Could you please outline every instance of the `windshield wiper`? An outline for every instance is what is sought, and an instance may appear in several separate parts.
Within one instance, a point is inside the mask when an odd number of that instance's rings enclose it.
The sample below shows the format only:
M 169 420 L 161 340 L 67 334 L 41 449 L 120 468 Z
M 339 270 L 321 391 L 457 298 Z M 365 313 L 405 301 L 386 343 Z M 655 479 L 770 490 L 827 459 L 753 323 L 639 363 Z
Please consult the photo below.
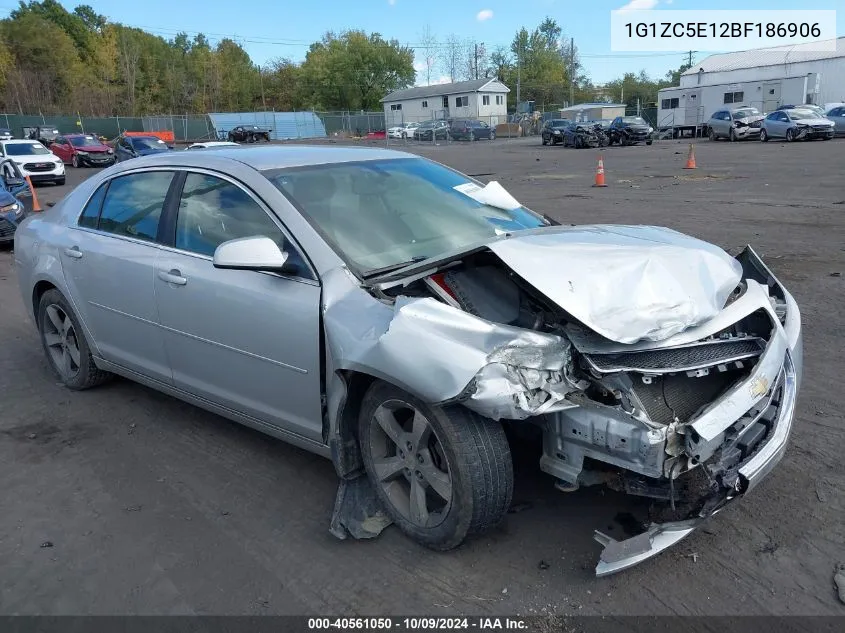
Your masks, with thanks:
M 403 268 L 412 264 L 421 262 L 429 258 L 429 256 L 417 256 L 406 261 L 393 264 L 378 268 L 370 269 L 362 275 L 365 279 L 388 273 Z

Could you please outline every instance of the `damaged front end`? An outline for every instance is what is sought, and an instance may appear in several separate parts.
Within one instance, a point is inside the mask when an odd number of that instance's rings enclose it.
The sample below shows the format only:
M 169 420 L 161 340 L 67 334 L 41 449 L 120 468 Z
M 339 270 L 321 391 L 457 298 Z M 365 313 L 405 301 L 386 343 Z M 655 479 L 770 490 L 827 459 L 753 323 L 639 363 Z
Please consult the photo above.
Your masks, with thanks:
M 596 539 L 605 546 L 596 573 L 603 576 L 630 567 L 677 542 L 735 498 L 751 490 L 783 456 L 791 427 L 802 364 L 800 317 L 796 304 L 750 247 L 733 259 L 720 249 L 671 231 L 649 227 L 554 227 L 508 235 L 459 256 L 413 266 L 362 286 L 348 284 L 343 273 L 327 277 L 324 313 L 329 374 L 351 370 L 387 380 L 432 404 L 465 406 L 492 420 L 514 420 L 538 426 L 544 438 L 540 466 L 564 491 L 599 483 L 661 504 L 659 515 L 643 533 L 621 542 L 597 532 Z M 342 404 L 329 384 L 329 415 L 333 432 L 339 435 Z

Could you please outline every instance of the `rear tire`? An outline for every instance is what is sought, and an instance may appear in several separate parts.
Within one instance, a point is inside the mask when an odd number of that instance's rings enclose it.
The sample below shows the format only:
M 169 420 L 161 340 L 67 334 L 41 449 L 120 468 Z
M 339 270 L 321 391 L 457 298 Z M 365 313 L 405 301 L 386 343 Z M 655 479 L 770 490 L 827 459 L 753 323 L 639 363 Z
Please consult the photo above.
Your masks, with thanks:
M 761 143 L 762 142 L 768 142 L 769 138 L 767 133 L 765 129 L 761 129 L 760 136 Z
M 732 127 L 729 131 L 729 141 L 732 142 L 736 142 L 737 138 L 735 132 Z
M 37 312 L 37 323 L 43 348 L 49 364 L 65 386 L 73 390 L 83 390 L 102 384 L 111 378 L 112 374 L 98 368 L 95 363 L 85 336 L 69 303 L 58 290 L 52 289 L 45 292 L 40 299 Z
M 710 128 L 708 136 L 709 141 L 714 142 L 718 139 L 717 138 L 715 132 L 712 128 Z
M 513 469 L 509 446 L 501 423 L 484 418 L 460 406 L 445 408 L 428 405 L 390 384 L 377 380 L 364 397 L 359 418 L 359 439 L 366 472 L 387 513 L 403 532 L 419 543 L 432 549 L 444 551 L 459 546 L 467 536 L 481 533 L 497 525 L 504 516 L 511 502 L 513 486 Z
M 545 135 L 541 135 L 541 137 L 542 145 L 544 146 L 548 145 L 548 141 Z

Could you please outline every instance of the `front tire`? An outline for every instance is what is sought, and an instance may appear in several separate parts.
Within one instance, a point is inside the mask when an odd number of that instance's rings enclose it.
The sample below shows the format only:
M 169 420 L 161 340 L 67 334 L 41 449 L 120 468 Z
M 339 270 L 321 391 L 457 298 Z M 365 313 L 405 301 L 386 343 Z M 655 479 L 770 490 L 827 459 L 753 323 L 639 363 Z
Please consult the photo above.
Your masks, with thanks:
M 786 131 L 786 135 L 785 137 L 787 142 L 793 142 L 795 139 L 795 134 L 793 129 L 789 129 Z
M 372 385 L 364 398 L 359 419 L 359 439 L 366 471 L 386 511 L 401 530 L 417 542 L 432 549 L 444 551 L 457 547 L 469 536 L 481 533 L 498 524 L 504 516 L 511 502 L 513 486 L 513 469 L 509 447 L 501 424 L 482 417 L 460 406 L 445 408 L 428 405 L 393 385 L 379 381 Z
M 729 141 L 732 142 L 736 142 L 737 138 L 735 132 L 733 128 L 732 127 L 729 131 Z
M 769 138 L 767 133 L 765 129 L 761 129 L 760 136 L 761 143 L 762 142 L 768 142 Z
M 73 390 L 83 390 L 102 384 L 111 378 L 112 374 L 99 369 L 94 362 L 89 346 L 76 317 L 68 302 L 58 290 L 52 289 L 45 292 L 39 302 L 37 316 L 38 327 L 43 348 L 51 367 L 66 387 Z
M 71 162 L 73 167 L 75 168 L 79 168 L 80 166 L 78 155 L 74 154 L 72 157 L 72 161 Z

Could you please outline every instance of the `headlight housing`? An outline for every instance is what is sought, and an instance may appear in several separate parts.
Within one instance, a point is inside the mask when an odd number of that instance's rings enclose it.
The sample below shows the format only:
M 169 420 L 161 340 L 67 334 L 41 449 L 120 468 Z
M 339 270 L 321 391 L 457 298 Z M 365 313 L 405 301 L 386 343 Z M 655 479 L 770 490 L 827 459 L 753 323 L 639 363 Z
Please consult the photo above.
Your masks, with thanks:
M 77 149 L 76 154 L 83 156 L 87 156 L 88 154 L 88 152 L 80 150 L 78 150 Z
M 110 148 L 107 151 L 108 154 L 113 154 L 114 152 L 114 150 Z
M 14 212 L 16 219 L 23 215 L 24 210 L 23 206 L 17 201 L 13 202 L 13 203 L 0 207 L 0 213 Z

